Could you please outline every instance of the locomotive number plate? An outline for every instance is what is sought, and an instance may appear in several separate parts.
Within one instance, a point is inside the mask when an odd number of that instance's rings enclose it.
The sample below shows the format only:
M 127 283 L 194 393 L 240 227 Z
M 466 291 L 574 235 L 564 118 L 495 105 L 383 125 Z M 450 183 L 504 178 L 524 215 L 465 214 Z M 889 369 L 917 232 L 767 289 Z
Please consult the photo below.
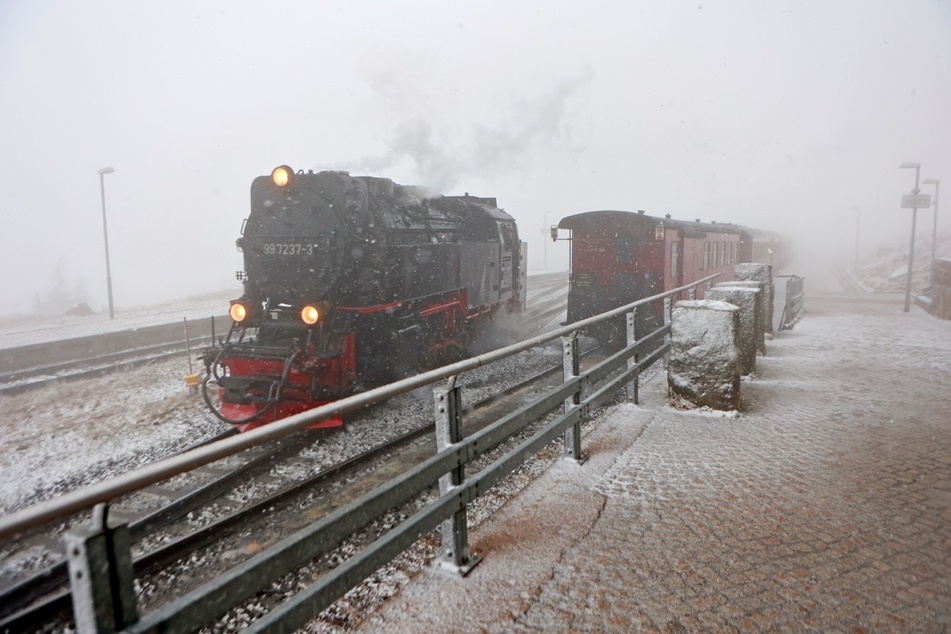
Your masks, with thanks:
M 263 253 L 267 255 L 292 256 L 303 255 L 314 255 L 317 245 L 305 243 L 263 243 Z

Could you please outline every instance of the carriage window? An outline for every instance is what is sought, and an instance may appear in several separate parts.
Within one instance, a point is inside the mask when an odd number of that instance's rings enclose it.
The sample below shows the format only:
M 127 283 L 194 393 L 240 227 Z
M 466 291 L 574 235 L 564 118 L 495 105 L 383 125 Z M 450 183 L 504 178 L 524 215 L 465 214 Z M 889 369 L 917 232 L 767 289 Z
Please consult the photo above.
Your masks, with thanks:
M 670 275 L 675 278 L 679 276 L 680 242 L 671 242 L 671 253 L 670 262 L 671 264 Z
M 635 239 L 631 236 L 618 236 L 616 239 L 616 247 L 617 261 L 620 263 L 630 263 L 634 262 L 635 254 Z
M 703 265 L 703 269 L 710 269 L 710 243 L 706 241 L 704 242 Z

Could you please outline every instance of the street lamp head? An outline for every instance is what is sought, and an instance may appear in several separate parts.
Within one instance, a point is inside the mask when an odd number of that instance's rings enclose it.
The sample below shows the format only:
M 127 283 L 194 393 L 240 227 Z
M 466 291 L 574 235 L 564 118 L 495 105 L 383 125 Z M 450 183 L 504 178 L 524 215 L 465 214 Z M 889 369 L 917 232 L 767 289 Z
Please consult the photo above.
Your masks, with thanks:
M 937 179 L 929 178 L 922 181 L 923 184 L 933 184 L 938 185 L 939 183 L 939 179 Z
M 918 168 L 920 167 L 920 163 L 916 162 L 910 162 L 906 161 L 906 162 L 901 163 L 900 168 Z
M 114 168 L 110 167 L 104 167 L 97 171 L 101 175 L 110 174 L 115 172 Z

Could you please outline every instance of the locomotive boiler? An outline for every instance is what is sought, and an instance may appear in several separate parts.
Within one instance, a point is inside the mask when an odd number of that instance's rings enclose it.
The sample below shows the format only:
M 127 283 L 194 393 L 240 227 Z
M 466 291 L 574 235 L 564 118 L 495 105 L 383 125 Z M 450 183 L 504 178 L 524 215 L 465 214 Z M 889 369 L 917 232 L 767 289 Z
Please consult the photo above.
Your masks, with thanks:
M 473 334 L 501 311 L 520 311 L 525 293 L 524 247 L 519 241 L 515 220 L 497 206 L 495 198 L 435 195 L 420 188 L 396 184 L 392 180 L 331 171 L 305 172 L 282 166 L 252 182 L 250 213 L 236 242 L 244 257 L 243 295 L 230 303 L 232 326 L 227 336 L 202 353 L 207 372 L 201 388 L 207 405 L 220 418 L 244 431 L 362 390 L 464 357 Z M 340 425 L 334 419 L 319 426 Z

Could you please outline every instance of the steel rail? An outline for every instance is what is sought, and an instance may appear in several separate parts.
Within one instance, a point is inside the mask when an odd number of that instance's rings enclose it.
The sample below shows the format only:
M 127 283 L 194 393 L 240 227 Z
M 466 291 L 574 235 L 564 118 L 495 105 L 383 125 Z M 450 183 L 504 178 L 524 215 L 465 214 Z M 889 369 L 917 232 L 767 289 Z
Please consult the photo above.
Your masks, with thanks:
M 302 430 L 325 419 L 346 414 L 393 397 L 460 374 L 525 351 L 596 323 L 627 313 L 634 309 L 694 288 L 719 276 L 719 273 L 666 292 L 636 301 L 599 315 L 591 317 L 511 345 L 336 401 L 221 441 L 152 463 L 115 477 L 18 511 L 0 518 L 0 540 L 68 516 L 96 505 L 257 446 Z

